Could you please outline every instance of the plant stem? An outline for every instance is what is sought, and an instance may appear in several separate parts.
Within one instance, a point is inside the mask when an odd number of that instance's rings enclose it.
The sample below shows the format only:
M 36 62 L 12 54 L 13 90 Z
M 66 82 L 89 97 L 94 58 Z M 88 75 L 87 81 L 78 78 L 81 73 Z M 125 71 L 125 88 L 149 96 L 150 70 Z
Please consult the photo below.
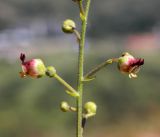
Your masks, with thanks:
M 75 29 L 74 28 L 74 33 L 77 39 L 78 43 L 80 43 L 81 36 L 80 36 L 79 32 Z
M 84 61 L 84 50 L 85 42 L 86 32 L 87 22 L 89 9 L 91 0 L 87 0 L 84 16 L 84 19 L 82 21 L 81 39 L 80 40 L 78 61 L 78 86 L 79 98 L 77 98 L 77 137 L 83 137 L 82 119 L 82 106 L 83 100 L 82 102 L 83 94 L 83 71 L 84 67 L 83 69 Z
M 84 15 L 84 11 L 82 1 L 83 0 L 79 1 L 78 0 L 79 11 L 80 9 L 80 14 Z
M 69 92 L 76 97 L 79 97 L 79 93 L 71 86 L 65 81 L 57 74 L 56 75 L 55 73 L 54 78 L 58 81 L 63 85 L 65 86 L 63 87 L 66 87 L 68 91 L 66 92 L 70 93 Z

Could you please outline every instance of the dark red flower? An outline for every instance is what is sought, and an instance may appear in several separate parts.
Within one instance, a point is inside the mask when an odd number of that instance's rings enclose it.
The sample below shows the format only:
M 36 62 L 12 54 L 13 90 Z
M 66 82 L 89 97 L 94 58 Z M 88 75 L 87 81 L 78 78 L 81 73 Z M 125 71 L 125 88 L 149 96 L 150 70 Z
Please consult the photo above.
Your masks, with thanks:
M 45 75 L 46 71 L 46 68 L 42 60 L 40 59 L 33 59 L 26 61 L 25 60 L 26 57 L 25 54 L 21 53 L 20 55 L 20 59 L 22 63 L 22 72 L 20 72 L 20 75 L 21 77 L 30 76 L 34 78 L 37 78 L 42 76 Z
M 125 54 L 124 52 L 120 58 L 119 56 L 118 62 L 118 66 L 119 70 L 123 73 L 128 73 L 130 78 L 136 78 L 137 76 L 138 71 L 139 73 L 140 67 L 140 66 L 144 64 L 144 59 L 139 58 L 135 58 L 131 55 L 129 53 L 125 52 Z

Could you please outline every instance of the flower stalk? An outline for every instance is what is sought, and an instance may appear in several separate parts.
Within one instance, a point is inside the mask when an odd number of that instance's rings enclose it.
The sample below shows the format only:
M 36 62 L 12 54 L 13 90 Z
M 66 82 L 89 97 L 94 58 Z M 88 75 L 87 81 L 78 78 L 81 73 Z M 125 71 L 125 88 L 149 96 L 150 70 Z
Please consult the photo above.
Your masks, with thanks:
M 71 86 L 65 81 L 57 74 L 56 75 L 55 73 L 54 78 L 58 81 L 67 89 L 66 92 L 72 96 L 75 97 L 79 97 L 79 93 Z
M 81 15 L 84 15 L 84 10 L 82 0 L 79 0 L 78 2 L 77 0 L 80 12 Z
M 92 80 L 95 76 L 95 74 L 103 68 L 110 64 L 114 63 L 112 62 L 117 62 L 118 59 L 116 58 L 112 59 L 109 59 L 98 65 L 88 72 L 84 77 L 84 81 L 89 80 L 87 79 L 91 79 Z
M 81 37 L 79 32 L 78 32 L 75 28 L 74 33 L 77 39 L 77 42 L 80 43 L 80 41 Z

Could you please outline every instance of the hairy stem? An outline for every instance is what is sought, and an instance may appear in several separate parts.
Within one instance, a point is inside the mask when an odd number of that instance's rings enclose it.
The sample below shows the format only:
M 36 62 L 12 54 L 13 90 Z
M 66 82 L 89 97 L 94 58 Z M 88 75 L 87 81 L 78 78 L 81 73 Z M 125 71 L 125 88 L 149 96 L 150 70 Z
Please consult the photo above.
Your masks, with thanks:
M 82 106 L 83 100 L 82 102 L 83 94 L 83 70 L 84 66 L 83 68 L 84 62 L 84 50 L 85 42 L 86 32 L 87 22 L 89 9 L 91 0 L 87 0 L 84 16 L 84 19 L 82 21 L 81 39 L 80 40 L 78 61 L 78 86 L 79 98 L 77 98 L 77 137 L 83 137 L 82 119 Z

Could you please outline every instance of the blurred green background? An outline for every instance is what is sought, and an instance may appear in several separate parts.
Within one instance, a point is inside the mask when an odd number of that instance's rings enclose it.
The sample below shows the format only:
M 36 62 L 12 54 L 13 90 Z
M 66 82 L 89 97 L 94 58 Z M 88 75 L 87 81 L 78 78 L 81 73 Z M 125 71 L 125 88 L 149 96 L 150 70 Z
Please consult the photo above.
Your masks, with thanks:
M 55 80 L 46 77 L 39 79 L 26 78 L 22 79 L 18 76 L 21 69 L 21 64 L 19 57 L 21 52 L 25 52 L 28 59 L 35 58 L 39 58 L 43 59 L 46 65 L 53 65 L 61 76 L 72 85 L 76 88 L 77 68 L 77 60 L 78 46 L 74 36 L 64 34 L 61 30 L 61 25 L 64 19 L 69 18 L 74 19 L 77 24 L 77 29 L 80 29 L 79 17 L 78 9 L 72 0 L 7 0 L 0 0 L 0 97 L 0 137 L 75 137 L 75 127 L 76 117 L 74 113 L 64 113 L 59 110 L 59 105 L 62 100 L 67 101 L 71 104 L 75 105 L 75 100 L 66 94 L 63 87 Z M 160 137 L 160 119 L 160 63 L 159 59 L 160 43 L 160 1 L 158 0 L 113 0 L 102 0 L 100 1 L 92 1 L 89 19 L 85 55 L 85 72 L 88 72 L 91 68 L 107 59 L 120 56 L 122 52 L 127 51 L 134 55 L 145 59 L 145 63 L 138 75 L 138 79 L 129 79 L 127 75 L 122 75 L 118 70 L 116 64 L 108 66 L 99 72 L 95 80 L 85 84 L 84 98 L 84 102 L 89 101 L 93 101 L 97 103 L 98 108 L 96 117 L 89 119 L 85 129 L 85 137 Z

